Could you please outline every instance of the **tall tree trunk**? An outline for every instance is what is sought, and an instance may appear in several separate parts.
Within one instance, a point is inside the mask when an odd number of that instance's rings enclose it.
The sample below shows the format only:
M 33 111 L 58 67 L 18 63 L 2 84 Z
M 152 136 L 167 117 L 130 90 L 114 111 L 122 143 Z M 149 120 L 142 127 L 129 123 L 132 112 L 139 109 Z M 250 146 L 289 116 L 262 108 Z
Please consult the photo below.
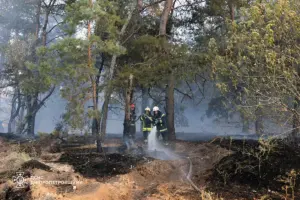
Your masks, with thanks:
M 166 31 L 169 15 L 173 4 L 173 0 L 166 0 L 164 6 L 164 7 L 160 20 L 159 35 L 162 36 L 166 36 Z
M 111 80 L 113 79 L 115 71 L 117 56 L 115 53 L 112 57 L 109 71 L 108 82 L 109 82 L 107 87 L 105 91 L 105 97 L 102 112 L 101 124 L 100 129 L 101 138 L 104 139 L 104 138 L 106 134 L 107 119 L 108 113 L 108 107 L 110 100 L 111 95 L 113 91 L 112 85 L 111 84 Z M 137 1 L 134 1 L 131 8 L 129 15 L 127 17 L 126 21 L 122 27 L 122 28 L 119 35 L 119 39 L 116 43 L 116 47 L 120 45 L 120 41 L 125 32 L 130 21 L 137 6 Z
M 100 130 L 101 140 L 103 141 L 106 134 L 107 121 L 108 115 L 108 109 L 111 93 L 112 95 L 112 91 L 109 87 L 105 93 L 104 102 L 102 108 L 101 122 L 100 126 Z
M 101 61 L 100 63 L 96 61 L 96 66 L 98 69 L 98 75 L 97 73 L 95 84 L 96 82 L 96 103 L 98 107 L 99 101 L 99 87 L 100 79 L 102 71 L 103 71 L 105 58 L 104 57 L 104 53 L 103 53 L 97 58 L 101 57 Z M 95 117 L 93 118 L 92 127 L 92 135 L 95 136 L 100 133 L 100 126 L 101 118 L 100 115 L 98 119 Z
M 169 77 L 167 91 L 167 104 L 166 102 L 167 114 L 168 129 L 169 139 L 172 140 L 176 140 L 175 127 L 174 110 L 175 105 L 174 104 L 174 95 L 175 79 L 173 73 L 172 71 Z
M 15 89 L 14 94 L 12 100 L 12 105 L 10 117 L 8 125 L 8 133 L 13 133 L 15 128 L 16 127 L 12 127 L 15 126 L 16 117 L 20 114 L 19 113 L 21 106 L 21 100 L 20 91 L 17 89 Z
M 92 87 L 93 110 L 94 110 L 93 125 L 93 130 L 92 128 L 93 133 L 91 133 L 95 136 L 96 134 L 97 152 L 102 152 L 101 138 L 99 133 L 99 120 L 98 109 L 97 84 L 95 78 L 92 76 L 90 76 L 90 79 Z M 92 57 L 91 40 L 91 21 L 88 22 L 88 26 L 87 37 L 89 42 L 88 47 L 88 67 L 91 68 L 92 68 Z M 89 5 L 91 9 L 93 7 L 93 3 L 92 0 L 89 0 Z
M 174 75 L 172 69 L 171 70 L 169 77 L 167 91 L 167 99 L 166 103 L 167 111 L 167 120 L 168 124 L 167 124 L 169 136 L 170 141 L 171 140 L 175 140 L 176 138 L 175 132 L 174 117 L 174 92 L 175 80 Z M 163 11 L 161 17 L 160 22 L 159 35 L 164 37 L 165 40 L 167 40 L 166 36 L 166 32 L 169 16 L 170 13 L 173 5 L 173 0 L 166 0 L 165 3 Z
M 126 90 L 125 105 L 125 110 L 124 125 L 123 136 L 124 138 L 125 134 L 129 134 L 127 133 L 130 129 L 129 130 L 130 122 L 130 104 L 132 103 L 133 91 L 133 76 L 131 73 L 130 76 L 128 80 L 128 86 Z
M 11 112 L 10 117 L 8 124 L 8 129 L 7 133 L 11 133 L 13 132 L 12 129 L 12 124 L 15 119 L 14 115 L 16 112 L 17 96 L 16 91 L 14 91 L 14 94 L 12 100 Z
M 22 97 L 21 102 L 21 106 L 20 111 L 18 118 L 18 120 L 16 124 L 16 128 L 15 133 L 17 134 L 21 134 L 23 131 L 26 124 L 26 121 L 24 115 L 25 117 L 25 110 L 24 105 L 22 105 L 24 102 L 23 103 L 24 99 Z
M 27 135 L 32 136 L 34 135 L 35 127 L 35 121 L 36 115 L 33 111 L 31 114 L 27 116 L 27 126 L 28 124 L 27 131 Z
M 36 95 L 29 95 L 27 98 L 27 113 L 26 117 L 27 125 L 27 135 L 33 136 L 35 132 L 35 121 L 38 103 L 38 94 L 34 94 Z
M 230 1 L 229 2 L 229 7 L 231 20 L 234 21 L 235 19 L 235 8 L 234 3 L 232 0 Z
M 38 102 L 38 93 L 34 93 L 36 94 L 29 94 L 27 97 L 26 101 L 27 105 L 26 110 L 27 108 L 27 113 L 25 118 L 27 126 L 27 135 L 34 135 L 35 127 L 35 120 L 36 114 L 34 110 L 36 109 Z M 40 23 L 41 7 L 42 1 L 40 0 L 37 1 L 36 21 L 36 29 L 35 36 L 36 42 L 35 40 L 35 45 L 32 50 L 33 56 L 33 61 L 37 63 L 36 48 L 38 46 L 39 34 L 41 25 Z M 20 128 L 24 127 L 23 128 L 26 126 L 22 124 L 21 123 Z M 33 76 L 35 76 L 35 72 L 33 72 Z
M 37 6 L 36 19 L 36 29 L 35 34 L 36 40 L 38 40 L 40 28 L 41 24 L 40 23 L 41 7 L 42 6 L 41 3 L 42 5 L 42 0 L 38 0 L 37 2 Z

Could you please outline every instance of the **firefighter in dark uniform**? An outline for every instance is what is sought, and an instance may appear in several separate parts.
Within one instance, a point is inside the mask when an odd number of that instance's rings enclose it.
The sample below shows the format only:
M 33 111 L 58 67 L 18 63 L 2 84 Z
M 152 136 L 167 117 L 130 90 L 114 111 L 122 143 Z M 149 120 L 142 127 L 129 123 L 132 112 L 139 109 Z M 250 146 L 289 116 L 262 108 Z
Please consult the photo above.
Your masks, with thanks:
M 167 124 L 166 115 L 161 112 L 157 106 L 156 106 L 154 107 L 153 108 L 153 113 L 154 125 L 156 126 L 157 130 L 157 136 L 158 140 L 160 135 L 161 135 L 163 139 L 164 144 L 167 145 L 168 145 L 168 135 Z
M 136 105 L 132 104 L 130 106 L 130 115 L 129 130 L 130 137 L 134 140 L 135 140 L 136 130 L 136 119 L 137 117 L 135 111 L 135 106 Z
M 145 112 L 140 117 L 140 119 L 142 123 L 142 128 L 144 140 L 144 143 L 147 143 L 148 141 L 148 136 L 151 131 L 152 127 L 153 121 L 151 114 L 151 111 L 149 107 L 147 107 L 146 109 L 145 107 Z
M 134 145 L 134 144 L 136 129 L 135 123 L 136 121 L 135 106 L 136 105 L 132 104 L 130 106 L 130 116 L 128 121 L 125 120 L 124 125 L 123 139 L 127 147 L 127 149 L 131 149 Z

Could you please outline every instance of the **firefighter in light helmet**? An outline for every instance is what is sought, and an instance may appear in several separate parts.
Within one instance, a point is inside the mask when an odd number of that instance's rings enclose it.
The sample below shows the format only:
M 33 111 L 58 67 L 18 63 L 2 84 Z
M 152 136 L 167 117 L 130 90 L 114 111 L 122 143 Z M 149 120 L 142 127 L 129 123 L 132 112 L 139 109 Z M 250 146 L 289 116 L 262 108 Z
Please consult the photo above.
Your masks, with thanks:
M 145 143 L 149 142 L 148 141 L 148 136 L 151 131 L 152 127 L 153 121 L 151 114 L 151 111 L 149 107 L 147 107 L 146 106 L 145 111 L 140 117 L 140 119 L 142 123 L 142 128 L 144 140 Z
M 156 106 L 154 107 L 153 108 L 153 114 L 154 124 L 157 128 L 157 137 L 158 139 L 160 135 L 162 136 L 164 144 L 167 145 L 168 145 L 168 137 L 167 124 L 166 115 L 162 113 L 159 109 L 160 108 Z

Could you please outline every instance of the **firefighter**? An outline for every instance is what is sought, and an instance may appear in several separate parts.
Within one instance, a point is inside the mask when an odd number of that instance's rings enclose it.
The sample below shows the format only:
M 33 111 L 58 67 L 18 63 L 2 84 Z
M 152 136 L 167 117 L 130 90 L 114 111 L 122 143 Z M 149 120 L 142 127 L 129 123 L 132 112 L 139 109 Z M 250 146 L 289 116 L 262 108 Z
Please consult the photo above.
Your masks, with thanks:
M 144 140 L 145 143 L 149 142 L 148 141 L 148 136 L 152 128 L 152 126 L 153 120 L 151 115 L 151 111 L 149 107 L 148 107 L 146 108 L 145 109 L 144 115 L 143 113 L 140 118 L 140 119 L 142 123 L 142 128 Z
M 132 104 L 130 106 L 130 117 L 129 132 L 132 139 L 135 139 L 136 131 L 136 119 L 135 106 L 136 105 Z
M 164 144 L 167 145 L 168 145 L 168 137 L 167 124 L 166 115 L 161 112 L 157 106 L 153 107 L 153 113 L 154 125 L 156 126 L 157 130 L 157 137 L 158 139 L 160 135 L 162 136 Z
M 123 125 L 124 125 L 123 139 L 127 147 L 127 149 L 132 149 L 134 147 L 134 143 L 136 130 L 135 121 L 136 123 L 135 105 L 133 104 L 131 104 L 130 107 L 130 114 L 129 121 L 125 121 Z

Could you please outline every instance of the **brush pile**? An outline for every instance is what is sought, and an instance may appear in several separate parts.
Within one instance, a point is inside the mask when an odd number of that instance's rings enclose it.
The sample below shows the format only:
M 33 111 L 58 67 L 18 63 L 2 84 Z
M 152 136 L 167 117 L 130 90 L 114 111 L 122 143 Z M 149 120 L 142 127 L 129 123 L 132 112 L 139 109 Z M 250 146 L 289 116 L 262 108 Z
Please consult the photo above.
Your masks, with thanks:
M 293 147 L 288 145 L 282 140 L 268 139 L 270 140 L 229 140 L 224 140 L 213 141 L 214 143 L 233 152 L 219 161 L 215 166 L 210 177 L 210 181 L 216 183 L 215 180 L 221 185 L 229 185 L 233 183 L 241 184 L 245 184 L 252 187 L 261 188 L 267 188 L 276 191 L 289 188 L 295 191 L 300 187 L 300 151 L 299 147 Z

